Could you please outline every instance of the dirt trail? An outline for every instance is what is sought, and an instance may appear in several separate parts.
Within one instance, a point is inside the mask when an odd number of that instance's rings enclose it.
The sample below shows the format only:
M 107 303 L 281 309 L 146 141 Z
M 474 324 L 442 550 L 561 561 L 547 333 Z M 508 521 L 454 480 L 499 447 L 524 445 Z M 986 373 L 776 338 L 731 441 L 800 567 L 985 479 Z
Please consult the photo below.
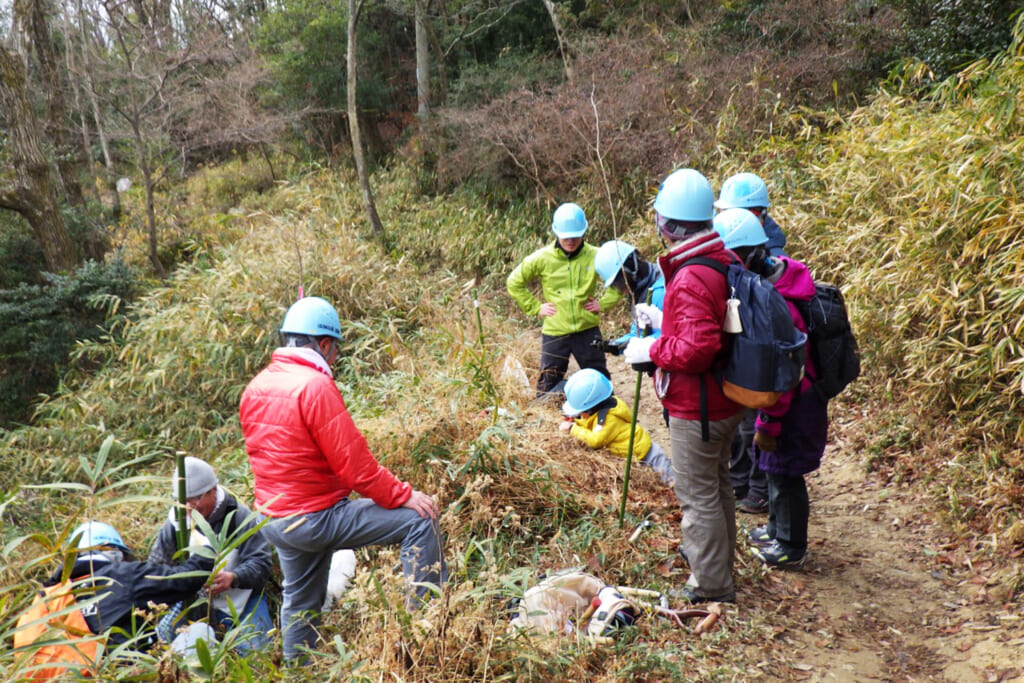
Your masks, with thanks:
M 780 613 L 788 617 L 770 654 L 773 664 L 787 668 L 795 679 L 856 681 L 893 680 L 919 681 L 1024 681 L 1024 620 L 1018 605 L 1004 606 L 985 593 L 985 573 L 964 563 L 957 567 L 955 557 L 944 553 L 945 540 L 939 527 L 929 521 L 929 503 L 911 490 L 883 488 L 866 474 L 856 455 L 831 446 L 821 470 L 809 478 L 812 504 L 811 555 L 803 573 L 771 572 L 765 590 L 779 597 Z
M 1001 603 L 986 567 L 973 564 L 951 544 L 931 515 L 942 503 L 926 498 L 922 487 L 885 486 L 863 466 L 862 455 L 844 448 L 842 426 L 836 420 L 822 469 L 808 477 L 811 501 L 810 554 L 803 572 L 764 571 L 754 559 L 741 555 L 737 567 L 739 599 L 735 612 L 736 619 L 768 619 L 776 632 L 773 641 L 752 647 L 748 661 L 756 661 L 766 680 L 837 681 L 889 681 L 1024 682 L 1024 606 Z M 641 401 L 640 420 L 667 449 L 669 441 L 655 396 L 645 381 Z M 624 370 L 619 359 L 609 359 L 617 394 L 630 402 L 635 388 L 635 374 Z M 737 515 L 742 530 L 767 521 L 767 515 Z

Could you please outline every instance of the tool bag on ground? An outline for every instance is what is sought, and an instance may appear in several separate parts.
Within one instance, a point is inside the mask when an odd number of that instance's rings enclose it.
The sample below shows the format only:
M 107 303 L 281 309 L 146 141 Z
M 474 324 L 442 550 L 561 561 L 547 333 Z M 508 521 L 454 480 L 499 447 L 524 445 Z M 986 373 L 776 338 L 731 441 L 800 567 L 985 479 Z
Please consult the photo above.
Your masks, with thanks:
M 852 330 L 843 296 L 839 288 L 830 284 L 817 284 L 815 296 L 807 302 L 796 302 L 797 307 L 808 328 L 809 353 L 817 375 L 812 384 L 823 400 L 829 400 L 837 395 L 861 373 L 859 347 Z
M 769 281 L 735 263 L 726 266 L 716 260 L 705 257 L 695 257 L 685 262 L 683 266 L 698 264 L 711 267 L 726 276 L 731 298 L 740 301 L 737 309 L 742 330 L 733 334 L 724 371 L 714 371 L 716 378 L 720 377 L 723 393 L 733 401 L 747 407 L 758 409 L 773 406 L 783 394 L 797 385 L 804 375 L 807 335 L 796 328 L 785 300 Z M 706 422 L 704 397 L 702 396 L 702 423 Z
M 15 648 L 26 648 L 31 654 L 30 662 L 36 669 L 25 673 L 26 677 L 38 680 L 51 680 L 78 670 L 82 675 L 90 674 L 101 645 L 101 639 L 93 636 L 78 605 L 70 582 L 62 582 L 39 591 L 30 607 L 19 617 L 13 639 Z

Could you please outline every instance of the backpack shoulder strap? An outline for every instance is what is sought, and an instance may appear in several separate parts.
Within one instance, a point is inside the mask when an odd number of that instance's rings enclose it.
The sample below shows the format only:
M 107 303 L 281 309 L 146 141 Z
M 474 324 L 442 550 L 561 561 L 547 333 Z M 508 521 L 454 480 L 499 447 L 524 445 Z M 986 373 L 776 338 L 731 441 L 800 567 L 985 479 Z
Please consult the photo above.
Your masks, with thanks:
M 701 373 L 699 388 L 700 392 L 699 397 L 699 408 L 700 412 L 702 440 L 706 443 L 710 441 L 707 392 L 706 381 L 712 372 Z M 679 267 L 684 267 L 692 265 L 703 265 L 712 268 L 724 276 L 728 277 L 729 267 L 717 260 L 704 256 L 696 256 L 682 263 Z
M 683 267 L 691 265 L 703 265 L 712 268 L 725 276 L 728 272 L 728 266 L 714 259 L 703 256 L 696 256 L 682 263 L 680 267 Z

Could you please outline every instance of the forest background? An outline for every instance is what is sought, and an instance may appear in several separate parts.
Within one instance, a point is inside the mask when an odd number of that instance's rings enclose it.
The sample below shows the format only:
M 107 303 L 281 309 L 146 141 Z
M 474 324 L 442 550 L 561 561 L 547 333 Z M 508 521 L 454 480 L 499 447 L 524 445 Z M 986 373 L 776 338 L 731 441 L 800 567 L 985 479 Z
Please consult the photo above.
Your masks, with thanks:
M 522 376 L 536 364 L 534 331 L 503 293 L 504 277 L 519 259 L 549 239 L 550 211 L 564 200 L 580 202 L 591 220 L 590 242 L 622 237 L 651 257 L 659 251 L 649 206 L 660 179 L 677 166 L 701 168 L 717 188 L 730 173 L 752 169 L 766 179 L 792 254 L 810 264 L 817 278 L 843 286 L 863 350 L 865 377 L 836 403 L 854 426 L 841 434 L 867 470 L 894 486 L 919 486 L 952 537 L 968 539 L 969 557 L 997 560 L 996 591 L 1011 601 L 1024 584 L 1016 559 L 1024 550 L 1021 405 L 1024 395 L 1021 187 L 1022 59 L 1016 2 L 742 0 L 727 2 L 349 0 L 345 3 L 18 0 L 4 8 L 4 46 L 0 51 L 0 209 L 0 509 L 6 522 L 0 632 L 6 634 L 37 580 L 52 568 L 70 529 L 87 516 L 109 516 L 136 546 L 145 547 L 162 516 L 170 463 L 181 450 L 208 458 L 243 497 L 251 490 L 236 414 L 240 390 L 267 360 L 283 311 L 301 290 L 333 300 L 347 325 L 338 383 L 382 462 L 442 498 L 457 590 L 426 626 L 388 612 L 393 578 L 374 573 L 329 625 L 338 635 L 324 666 L 338 676 L 400 668 L 407 680 L 475 680 L 527 674 L 562 677 L 594 668 L 590 655 L 562 651 L 541 657 L 520 642 L 497 639 L 507 605 L 544 571 L 594 561 L 610 581 L 634 584 L 663 579 L 664 555 L 635 556 L 614 520 L 616 471 L 598 495 L 582 486 L 570 447 L 541 428 L 549 412 L 530 405 Z M 713 675 L 744 669 L 715 648 L 682 656 L 625 642 L 608 675 L 665 676 L 697 658 Z M 240 661 L 226 653 L 210 665 L 219 672 L 276 671 L 276 660 Z M 403 653 L 383 655 L 359 627 L 382 622 Z M 129 666 L 111 663 L 111 678 L 160 664 L 145 657 Z M 628 511 L 633 525 L 646 516 L 642 502 Z M 388 566 L 384 552 L 367 554 L 371 565 Z

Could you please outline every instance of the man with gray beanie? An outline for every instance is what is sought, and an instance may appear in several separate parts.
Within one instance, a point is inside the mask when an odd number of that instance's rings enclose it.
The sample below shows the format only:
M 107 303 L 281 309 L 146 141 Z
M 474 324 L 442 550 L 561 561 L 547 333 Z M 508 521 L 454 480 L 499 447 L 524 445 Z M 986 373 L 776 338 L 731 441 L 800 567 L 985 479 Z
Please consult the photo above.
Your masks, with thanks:
M 256 531 L 229 553 L 222 568 L 212 576 L 208 591 L 217 624 L 227 628 L 235 627 L 232 612 L 238 614 L 239 622 L 246 625 L 237 647 L 241 653 L 266 646 L 270 641 L 268 634 L 274 626 L 263 590 L 270 576 L 272 562 L 269 544 L 260 531 Z M 185 456 L 185 493 L 190 522 L 192 513 L 201 514 L 215 534 L 220 535 L 226 531 L 228 540 L 242 537 L 256 526 L 250 509 L 219 485 L 217 475 L 209 464 L 199 458 Z M 149 558 L 152 563 L 172 564 L 182 559 L 177 555 L 177 517 L 173 506 L 152 547 Z M 178 478 L 176 472 L 172 479 L 172 491 L 178 491 Z M 199 530 L 189 523 L 195 544 Z

